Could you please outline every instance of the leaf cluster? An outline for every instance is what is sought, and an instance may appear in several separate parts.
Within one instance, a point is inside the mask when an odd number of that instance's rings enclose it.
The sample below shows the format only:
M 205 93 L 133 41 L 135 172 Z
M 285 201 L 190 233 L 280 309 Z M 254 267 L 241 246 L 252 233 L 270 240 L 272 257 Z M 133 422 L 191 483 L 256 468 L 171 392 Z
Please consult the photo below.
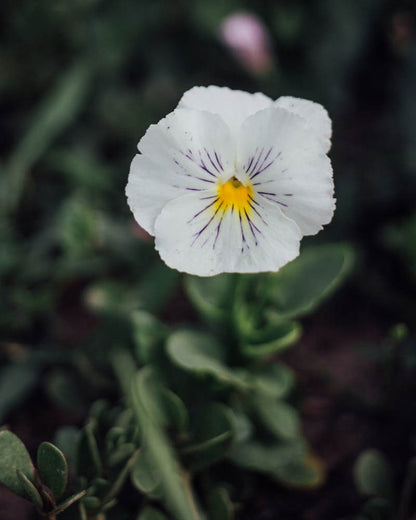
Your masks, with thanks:
M 108 320 L 111 315 L 131 331 L 132 348 L 127 348 L 128 344 L 112 345 L 110 359 L 122 391 L 124 406 L 113 408 L 101 401 L 95 403 L 82 431 L 69 427 L 61 430 L 55 441 L 65 454 L 49 443 L 41 444 L 38 453 L 38 469 L 34 470 L 25 448 L 11 432 L 4 432 L 9 456 L 18 451 L 23 459 L 18 466 L 10 467 L 5 457 L 3 484 L 34 502 L 39 510 L 52 517 L 77 500 L 80 519 L 103 519 L 118 509 L 117 498 L 126 485 L 133 485 L 141 499 L 137 505 L 139 518 L 171 518 L 183 520 L 233 519 L 241 501 L 250 497 L 239 494 L 241 489 L 254 489 L 247 482 L 257 474 L 263 474 L 284 486 L 305 489 L 318 487 L 325 479 L 325 468 L 311 450 L 303 436 L 294 393 L 295 377 L 289 367 L 273 358 L 298 341 L 301 329 L 297 319 L 312 311 L 333 292 L 352 269 L 353 251 L 342 243 L 306 249 L 300 257 L 276 274 L 245 277 L 221 275 L 210 281 L 188 277 L 185 285 L 190 298 L 206 321 L 206 328 L 170 328 L 144 309 L 126 307 L 129 296 L 123 291 L 97 293 L 97 289 L 90 289 L 88 299 L 97 314 Z M 72 466 L 74 497 L 57 505 L 58 499 L 65 489 L 67 480 L 66 458 Z M 51 496 L 50 503 L 45 502 L 46 490 Z

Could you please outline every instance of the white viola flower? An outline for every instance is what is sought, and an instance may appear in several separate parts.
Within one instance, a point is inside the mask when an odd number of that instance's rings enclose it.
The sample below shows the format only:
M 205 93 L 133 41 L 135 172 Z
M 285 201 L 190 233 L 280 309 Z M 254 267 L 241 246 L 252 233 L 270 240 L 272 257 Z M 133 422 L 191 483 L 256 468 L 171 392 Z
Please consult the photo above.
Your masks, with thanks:
M 331 221 L 335 205 L 331 163 L 326 154 L 330 147 L 331 121 L 323 106 L 307 100 L 282 96 L 276 102 L 260 93 L 254 94 L 211 86 L 193 88 L 185 93 L 175 110 L 155 125 L 151 125 L 138 145 L 139 152 L 132 161 L 126 192 L 129 205 L 138 223 L 155 238 L 155 247 L 167 265 L 180 271 L 201 276 L 210 276 L 225 272 L 248 273 L 277 270 L 298 256 L 302 236 L 315 234 Z

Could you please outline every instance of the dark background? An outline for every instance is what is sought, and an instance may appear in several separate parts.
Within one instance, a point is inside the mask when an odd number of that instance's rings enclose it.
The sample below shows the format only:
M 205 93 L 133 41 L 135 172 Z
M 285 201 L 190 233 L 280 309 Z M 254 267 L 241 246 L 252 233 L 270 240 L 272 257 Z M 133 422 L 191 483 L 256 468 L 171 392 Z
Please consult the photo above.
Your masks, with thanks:
M 355 270 L 347 285 L 315 316 L 306 320 L 304 339 L 288 358 L 306 389 L 303 413 L 306 433 L 330 469 L 330 477 L 323 490 L 302 496 L 288 494 L 279 507 L 293 518 L 315 519 L 349 518 L 361 505 L 352 481 L 351 468 L 360 450 L 373 446 L 383 450 L 394 464 L 397 480 L 401 482 L 408 458 L 413 452 L 414 418 L 414 375 L 415 353 L 413 335 L 416 300 L 416 15 L 415 2 L 371 0 L 262 1 L 98 0 L 2 1 L 0 7 L 0 152 L 1 156 L 0 201 L 0 421 L 9 424 L 31 448 L 52 435 L 60 424 L 81 423 L 91 402 L 102 395 L 114 395 L 102 352 L 106 342 L 123 337 L 123 331 L 105 328 L 90 311 L 107 297 L 125 310 L 137 296 L 144 307 L 173 324 L 194 319 L 193 311 L 178 283 L 178 276 L 163 266 L 144 233 L 135 225 L 123 195 L 131 160 L 146 128 L 174 109 L 184 91 L 195 85 L 223 85 L 252 92 L 261 91 L 273 98 L 285 95 L 304 97 L 324 104 L 333 119 L 333 163 L 337 205 L 334 221 L 313 241 L 344 241 L 352 243 L 358 255 Z M 403 324 L 408 336 L 400 354 L 401 374 L 397 391 L 380 413 L 361 409 L 344 397 L 353 389 L 367 399 L 385 399 L 385 385 L 379 359 L 393 326 Z M 269 42 L 259 62 L 249 60 L 241 50 L 236 54 L 219 35 L 225 18 L 242 10 L 260 19 Z M 273 492 L 265 482 L 264 495 L 254 507 L 269 519 Z M 32 360 L 25 371 L 10 375 L 10 365 L 25 358 Z M 4 492 L 4 514 L 21 505 Z M 325 385 L 314 369 L 330 373 L 337 385 Z

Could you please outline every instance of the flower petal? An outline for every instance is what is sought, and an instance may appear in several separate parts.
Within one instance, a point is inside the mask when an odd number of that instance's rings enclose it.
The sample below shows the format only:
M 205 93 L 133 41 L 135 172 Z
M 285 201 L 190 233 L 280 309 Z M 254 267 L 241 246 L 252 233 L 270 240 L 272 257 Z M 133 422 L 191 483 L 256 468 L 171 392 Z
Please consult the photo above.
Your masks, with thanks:
M 238 132 L 244 120 L 251 115 L 265 108 L 272 106 L 273 100 L 261 93 L 256 93 L 252 94 L 247 92 L 236 90 L 232 90 L 226 87 L 209 86 L 207 87 L 195 87 L 185 92 L 180 101 L 178 107 L 188 108 L 196 110 L 202 110 L 217 114 L 221 117 L 234 133 Z
M 242 127 L 238 144 L 238 164 L 239 178 L 243 183 L 251 182 L 256 193 L 263 198 L 280 207 L 285 215 L 296 222 L 304 235 L 313 235 L 332 219 L 335 203 L 333 192 L 332 168 L 329 160 L 323 152 L 322 143 L 303 118 L 281 107 L 275 107 L 258 112 L 246 120 Z
M 230 178 L 234 169 L 235 147 L 228 128 L 219 116 L 205 112 L 182 109 L 177 109 L 155 125 L 151 125 L 137 146 L 142 155 L 136 155 L 132 162 L 126 192 L 128 203 L 138 223 L 150 234 L 154 235 L 154 222 L 165 204 L 174 198 L 190 192 L 201 192 L 214 186 L 218 178 Z
M 211 194 L 212 199 L 208 199 L 200 194 L 188 194 L 171 201 L 164 207 L 155 224 L 156 248 L 167 265 L 180 271 L 201 276 L 210 276 L 225 272 L 249 272 L 276 271 L 298 255 L 301 233 L 295 222 L 285 216 L 278 206 L 264 199 L 254 205 L 255 209 L 248 215 L 229 210 L 225 211 L 213 205 L 207 208 L 207 204 L 216 199 L 214 190 Z
M 323 106 L 318 103 L 304 99 L 287 96 L 281 96 L 274 104 L 275 106 L 284 108 L 304 118 L 316 136 L 322 139 L 325 154 L 327 153 L 331 147 L 332 123 L 327 111 Z

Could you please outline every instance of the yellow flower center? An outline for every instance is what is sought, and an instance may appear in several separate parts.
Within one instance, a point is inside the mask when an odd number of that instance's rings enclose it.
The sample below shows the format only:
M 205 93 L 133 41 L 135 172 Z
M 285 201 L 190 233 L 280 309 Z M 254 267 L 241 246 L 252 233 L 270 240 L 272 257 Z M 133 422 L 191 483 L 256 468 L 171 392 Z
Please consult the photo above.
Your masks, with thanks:
M 249 215 L 251 208 L 251 202 L 253 191 L 251 185 L 244 186 L 239 180 L 233 177 L 223 184 L 218 184 L 217 189 L 217 198 L 214 207 L 214 212 L 222 211 L 235 210 L 242 216 Z

